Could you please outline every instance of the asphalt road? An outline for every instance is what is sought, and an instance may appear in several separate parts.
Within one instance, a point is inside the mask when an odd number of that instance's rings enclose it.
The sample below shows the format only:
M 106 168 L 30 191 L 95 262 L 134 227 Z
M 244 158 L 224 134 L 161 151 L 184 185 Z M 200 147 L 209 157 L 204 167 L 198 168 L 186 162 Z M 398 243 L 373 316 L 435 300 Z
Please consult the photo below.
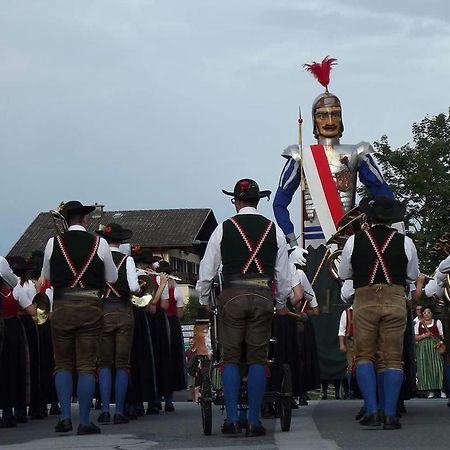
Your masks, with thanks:
M 403 429 L 391 431 L 362 429 L 353 418 L 360 406 L 360 401 L 328 400 L 311 401 L 309 406 L 294 410 L 290 432 L 281 432 L 279 420 L 269 419 L 263 421 L 269 434 L 260 438 L 230 437 L 221 435 L 220 426 L 224 420 L 218 407 L 213 408 L 213 432 L 211 436 L 203 436 L 199 406 L 188 402 L 176 402 L 176 412 L 143 417 L 126 425 L 102 425 L 102 434 L 93 436 L 77 436 L 75 432 L 62 435 L 54 432 L 55 417 L 18 425 L 16 429 L 0 429 L 0 449 L 22 450 L 83 449 L 107 450 L 186 449 L 221 450 L 233 447 L 265 450 L 286 449 L 309 449 L 313 450 L 344 449 L 406 449 L 410 450 L 439 449 L 448 449 L 450 445 L 448 434 L 450 422 L 450 410 L 445 399 L 416 399 L 406 402 L 407 412 L 402 419 Z M 74 416 L 73 420 L 75 431 L 77 424 L 77 408 L 75 404 L 73 408 Z M 93 417 L 97 417 L 99 412 L 94 410 Z

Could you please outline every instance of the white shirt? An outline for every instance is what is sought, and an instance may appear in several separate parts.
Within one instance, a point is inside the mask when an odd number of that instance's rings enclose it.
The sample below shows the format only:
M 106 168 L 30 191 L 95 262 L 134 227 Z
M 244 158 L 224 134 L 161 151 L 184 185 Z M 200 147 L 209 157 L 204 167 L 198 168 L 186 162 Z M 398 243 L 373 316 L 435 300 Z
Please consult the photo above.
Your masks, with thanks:
M 345 309 L 342 313 L 340 319 L 338 334 L 338 336 L 346 336 L 347 320 L 347 310 Z M 353 306 L 347 309 L 349 309 L 353 310 Z
M 406 276 L 406 284 L 415 283 L 419 275 L 418 263 L 417 250 L 412 240 L 408 236 L 404 236 L 404 248 L 407 259 Z M 351 258 L 354 247 L 354 234 L 347 239 L 347 240 L 342 252 L 340 265 L 339 266 L 339 276 L 342 280 L 353 279 L 353 270 L 351 262 Z
M 296 268 L 294 264 L 290 264 L 291 268 L 291 287 L 293 288 L 301 283 L 304 289 L 304 297 L 309 303 L 310 308 L 318 307 L 318 304 L 315 293 L 309 280 L 303 270 Z
M 112 258 L 111 251 L 108 244 L 104 238 L 100 238 L 99 245 L 97 251 L 97 256 L 104 262 L 104 268 L 105 282 L 114 283 L 117 281 L 118 274 L 116 266 Z M 52 255 L 55 238 L 51 237 L 47 242 L 44 253 L 44 259 L 42 271 L 42 276 L 46 279 L 51 281 L 50 274 L 50 260 Z M 82 225 L 73 225 L 69 227 L 68 232 L 73 231 L 87 231 Z
M 441 262 L 438 267 L 439 272 L 440 272 L 447 275 L 450 271 L 450 254 L 447 258 L 442 261 Z
M 431 324 L 427 325 L 429 324 L 426 325 L 427 328 L 431 328 L 434 324 L 436 321 L 436 325 L 438 330 L 439 335 L 443 337 L 444 336 L 443 331 L 443 329 L 441 321 L 438 319 L 432 319 L 432 320 Z M 415 323 L 414 327 L 414 331 L 415 335 L 418 335 L 419 333 L 419 326 L 420 322 L 419 320 Z
M 355 290 L 353 286 L 353 280 L 349 279 L 345 280 L 341 288 L 341 298 L 345 303 L 349 303 L 352 302 L 353 298 L 354 298 Z
M 7 260 L 2 256 L 0 256 L 0 277 L 12 288 L 13 288 L 19 283 L 19 279 L 13 272 Z
M 220 247 L 223 234 L 223 222 L 216 227 L 208 242 L 205 254 L 200 264 L 199 273 L 199 280 L 197 284 L 199 291 L 199 302 L 203 305 L 209 305 L 213 279 L 219 268 L 222 260 Z M 276 307 L 281 310 L 286 304 L 286 299 L 291 293 L 291 273 L 289 265 L 286 242 L 284 234 L 278 226 L 274 223 L 276 230 L 276 237 L 278 248 L 275 264 L 274 275 L 274 279 L 277 283 L 276 299 L 277 303 Z M 251 207 L 243 207 L 237 214 L 259 214 L 255 208 Z
M 132 293 L 136 293 L 140 291 L 140 287 L 139 285 L 137 271 L 133 257 L 128 256 L 125 261 L 126 265 L 127 280 L 129 288 Z M 115 247 L 111 247 L 111 252 L 117 252 L 123 254 L 119 249 Z
M 436 278 L 434 278 L 428 282 L 425 286 L 424 290 L 427 297 L 431 297 L 435 294 L 438 298 L 442 298 L 444 291 L 444 285 L 440 284 Z

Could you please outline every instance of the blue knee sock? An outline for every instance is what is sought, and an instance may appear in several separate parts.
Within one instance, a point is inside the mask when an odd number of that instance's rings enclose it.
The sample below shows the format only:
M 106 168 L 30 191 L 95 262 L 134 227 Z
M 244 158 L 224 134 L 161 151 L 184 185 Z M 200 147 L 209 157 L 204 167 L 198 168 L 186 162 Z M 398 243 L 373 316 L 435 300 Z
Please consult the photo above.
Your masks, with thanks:
M 248 420 L 250 425 L 260 425 L 260 412 L 264 396 L 266 385 L 266 377 L 264 365 L 260 364 L 253 364 L 249 366 L 247 387 L 248 385 L 248 397 L 249 407 Z
M 109 412 L 110 402 L 111 398 L 112 380 L 112 373 L 111 368 L 100 368 L 99 373 L 99 383 L 101 402 L 101 406 L 102 412 Z
M 376 382 L 376 376 L 375 369 L 373 363 L 363 363 L 357 365 L 356 371 L 357 381 L 364 399 L 365 405 L 367 409 L 367 414 L 373 414 L 377 412 L 378 408 L 376 396 L 376 389 L 377 391 Z
M 400 369 L 387 369 L 385 372 L 384 383 L 385 405 L 384 409 L 386 417 L 387 416 L 395 417 L 398 398 L 402 384 L 403 380 L 403 371 Z
M 73 387 L 73 383 L 72 372 L 68 371 L 61 370 L 56 373 L 55 378 L 55 386 L 58 398 L 61 408 L 61 419 L 66 419 L 71 418 L 71 399 Z
M 79 405 L 80 424 L 85 425 L 89 425 L 90 421 L 90 411 L 95 388 L 95 378 L 94 374 L 79 374 L 78 380 L 77 393 Z
M 121 369 L 116 369 L 115 388 L 115 396 L 116 406 L 115 413 L 123 415 L 124 413 L 124 404 L 128 386 L 128 370 L 123 368 L 119 368 Z
M 240 386 L 240 379 L 238 367 L 236 364 L 225 364 L 222 373 L 222 381 L 227 417 L 228 422 L 238 422 L 238 411 L 237 407 L 238 403 Z
M 378 401 L 378 407 L 380 411 L 384 412 L 385 406 L 385 384 L 384 386 L 385 380 L 385 371 L 381 372 L 377 372 L 377 381 Z

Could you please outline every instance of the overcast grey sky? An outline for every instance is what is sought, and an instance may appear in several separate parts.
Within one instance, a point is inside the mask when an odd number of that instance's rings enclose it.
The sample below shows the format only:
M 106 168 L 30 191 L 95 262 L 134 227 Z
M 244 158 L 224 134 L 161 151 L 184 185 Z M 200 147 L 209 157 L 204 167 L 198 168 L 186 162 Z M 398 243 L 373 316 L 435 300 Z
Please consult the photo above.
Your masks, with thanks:
M 411 140 L 411 124 L 425 117 L 449 110 L 448 82 L 450 70 L 450 2 L 443 0 L 230 0 L 222 2 L 206 0 L 3 0 L 0 9 L 0 116 L 2 236 L 0 252 L 6 254 L 38 212 L 54 208 L 63 200 L 79 199 L 85 203 L 103 202 L 108 210 L 196 207 L 211 207 L 220 221 L 232 212 L 232 206 L 220 190 L 232 189 L 237 178 L 254 177 L 263 189 L 275 190 L 283 163 L 280 151 L 296 140 L 296 116 L 299 104 L 304 112 L 304 144 L 312 144 L 310 110 L 313 99 L 323 90 L 301 65 L 330 55 L 339 59 L 331 77 L 330 90 L 341 98 L 345 130 L 342 143 L 372 142 L 385 133 L 396 148 Z M 271 216 L 270 203 L 262 202 L 261 211 Z

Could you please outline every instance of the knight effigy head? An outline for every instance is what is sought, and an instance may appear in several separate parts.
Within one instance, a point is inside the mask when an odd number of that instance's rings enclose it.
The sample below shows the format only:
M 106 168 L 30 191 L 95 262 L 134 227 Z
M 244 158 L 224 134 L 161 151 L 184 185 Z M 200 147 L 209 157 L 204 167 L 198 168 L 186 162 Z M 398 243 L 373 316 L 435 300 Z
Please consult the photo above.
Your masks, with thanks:
M 313 133 L 316 139 L 320 137 L 329 138 L 338 138 L 342 136 L 344 130 L 344 126 L 342 120 L 342 112 L 340 100 L 337 96 L 328 91 L 328 86 L 330 78 L 330 73 L 332 66 L 336 64 L 336 59 L 326 56 L 321 63 L 313 62 L 303 66 L 318 80 L 321 85 L 325 87 L 325 92 L 319 95 L 313 102 L 312 109 Z

